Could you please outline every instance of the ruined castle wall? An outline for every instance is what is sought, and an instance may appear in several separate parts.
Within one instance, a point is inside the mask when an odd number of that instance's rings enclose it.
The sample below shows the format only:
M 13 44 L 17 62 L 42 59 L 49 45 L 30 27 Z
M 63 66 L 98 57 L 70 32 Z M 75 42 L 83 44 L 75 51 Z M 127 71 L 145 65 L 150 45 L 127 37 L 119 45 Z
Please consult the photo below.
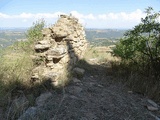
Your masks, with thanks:
M 43 29 L 42 34 L 43 32 L 43 40 L 35 44 L 35 49 L 36 53 L 35 55 L 36 61 L 39 61 L 39 65 L 33 70 L 33 74 L 31 78 L 34 81 L 42 79 L 50 79 L 53 83 L 53 84 L 57 85 L 59 84 L 59 80 L 58 78 L 64 74 L 66 74 L 64 72 L 72 70 L 73 67 L 79 59 L 83 58 L 83 56 L 87 47 L 87 42 L 85 38 L 85 32 L 83 27 L 78 21 L 78 19 L 72 16 L 62 15 L 61 14 L 59 19 L 52 27 Z

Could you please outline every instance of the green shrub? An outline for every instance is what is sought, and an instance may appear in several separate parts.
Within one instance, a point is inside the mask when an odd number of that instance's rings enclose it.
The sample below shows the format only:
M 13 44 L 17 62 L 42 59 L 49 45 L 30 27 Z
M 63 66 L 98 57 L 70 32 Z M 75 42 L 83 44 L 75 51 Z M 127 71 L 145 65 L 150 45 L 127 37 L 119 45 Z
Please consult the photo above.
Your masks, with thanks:
M 43 36 L 42 34 L 42 30 L 45 26 L 45 22 L 43 19 L 39 20 L 32 24 L 34 25 L 27 31 L 26 35 L 28 40 L 33 43 L 34 42 L 41 40 L 42 40 Z
M 155 13 L 151 7 L 150 6 L 147 10 L 146 8 L 146 17 L 141 19 L 141 23 L 134 27 L 134 29 L 127 31 L 124 36 L 116 46 L 116 47 L 113 52 L 116 56 L 118 56 L 122 58 L 122 61 L 127 61 L 127 63 L 134 63 L 134 65 L 137 64 L 138 69 L 141 69 L 146 71 L 151 72 L 157 77 L 158 77 L 160 70 L 160 24 L 158 20 L 160 13 Z

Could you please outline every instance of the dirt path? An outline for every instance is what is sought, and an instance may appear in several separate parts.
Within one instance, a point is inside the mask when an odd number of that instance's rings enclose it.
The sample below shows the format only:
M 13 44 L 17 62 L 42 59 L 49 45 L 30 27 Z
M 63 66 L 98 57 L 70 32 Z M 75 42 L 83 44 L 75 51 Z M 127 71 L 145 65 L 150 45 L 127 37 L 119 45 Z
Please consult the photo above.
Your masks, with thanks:
M 146 109 L 144 106 L 144 99 L 140 96 L 133 94 L 129 94 L 127 90 L 123 87 L 123 85 L 119 83 L 115 84 L 111 83 L 111 79 L 113 79 L 109 77 L 107 78 L 100 78 L 100 76 L 85 76 L 80 83 L 73 83 L 67 87 L 65 89 L 65 97 L 55 117 L 55 119 L 62 120 L 110 120 L 154 120 L 154 119 Z M 105 80 L 107 82 L 103 83 L 105 82 L 101 80 Z M 108 82 L 106 80 L 108 79 Z
M 152 116 L 150 112 L 145 107 L 147 99 L 140 95 L 129 92 L 127 91 L 129 91 L 125 86 L 120 83 L 114 82 L 113 77 L 111 76 L 107 76 L 103 74 L 103 70 L 94 69 L 97 70 L 97 74 L 92 75 L 86 72 L 84 77 L 79 81 L 80 80 L 75 79 L 67 86 L 62 90 L 52 91 L 52 96 L 48 99 L 47 100 L 43 106 L 39 107 L 38 106 L 39 111 L 36 116 L 38 116 L 37 119 L 64 120 L 155 120 L 156 118 Z

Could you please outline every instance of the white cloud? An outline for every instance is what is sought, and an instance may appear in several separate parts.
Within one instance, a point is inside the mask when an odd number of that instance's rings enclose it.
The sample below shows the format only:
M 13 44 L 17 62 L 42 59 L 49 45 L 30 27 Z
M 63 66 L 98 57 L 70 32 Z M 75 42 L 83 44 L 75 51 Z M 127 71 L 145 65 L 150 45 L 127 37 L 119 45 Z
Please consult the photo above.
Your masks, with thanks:
M 141 18 L 145 16 L 145 14 L 139 9 L 137 9 L 137 10 L 130 13 L 123 12 L 115 13 L 112 12 L 104 14 L 105 13 L 96 15 L 92 13 L 88 14 L 83 14 L 76 11 L 72 11 L 70 12 L 73 16 L 77 17 L 82 24 L 86 27 L 93 28 L 131 28 L 133 27 L 140 22 Z M 30 27 L 34 21 L 38 20 L 39 19 L 44 18 L 45 21 L 50 24 L 54 24 L 54 23 L 58 18 L 60 14 L 65 14 L 67 13 L 60 12 L 56 12 L 54 13 L 39 13 L 35 14 L 31 13 L 23 13 L 16 15 L 7 15 L 9 14 L 0 13 L 0 26 L 3 27 Z
M 78 11 L 71 11 L 71 13 L 70 11 L 71 15 L 79 19 L 79 22 L 83 24 L 84 26 L 86 23 L 86 21 L 91 20 L 93 20 L 97 18 L 92 14 L 85 15 L 77 12 Z
M 76 17 L 80 19 L 95 19 L 95 16 L 92 14 L 85 15 L 81 14 L 76 11 L 71 11 L 71 14 Z
M 35 15 L 34 14 L 28 13 L 23 13 L 19 15 L 14 15 L 13 18 L 27 18 L 25 19 L 30 18 L 31 18 Z
M 140 10 L 138 8 L 136 11 L 129 13 L 124 12 L 116 13 L 112 13 L 102 14 L 98 15 L 98 19 L 109 20 L 109 19 L 118 20 L 118 19 L 121 20 L 119 19 L 124 20 L 139 20 L 142 16 L 143 18 L 145 14 Z
M 22 13 L 18 15 L 9 15 L 1 13 L 0 14 L 0 18 L 13 18 L 11 19 L 18 18 L 23 18 L 24 20 L 24 18 L 28 19 L 33 18 L 56 18 L 61 14 L 65 14 L 61 12 L 54 12 L 56 13 L 51 14 L 53 13 L 39 13 L 35 14 L 29 13 Z
M 27 20 L 25 19 L 22 20 L 23 22 L 27 22 Z
M 0 13 L 0 18 L 9 18 L 10 16 L 6 14 Z

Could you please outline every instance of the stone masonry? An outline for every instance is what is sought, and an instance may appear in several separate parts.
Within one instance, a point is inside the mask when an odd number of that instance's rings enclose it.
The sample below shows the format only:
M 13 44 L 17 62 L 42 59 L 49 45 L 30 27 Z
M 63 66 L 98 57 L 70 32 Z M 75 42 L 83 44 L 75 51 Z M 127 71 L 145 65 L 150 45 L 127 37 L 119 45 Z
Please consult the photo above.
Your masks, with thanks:
M 37 67 L 33 69 L 33 73 L 31 79 L 32 82 L 44 80 L 49 80 L 56 86 L 60 85 L 61 83 L 60 77 L 64 76 L 67 72 L 70 72 L 77 61 L 82 58 L 84 54 L 87 47 L 87 42 L 85 38 L 85 32 L 83 27 L 78 21 L 78 19 L 70 15 L 71 16 L 64 15 L 60 15 L 59 19 L 52 27 L 43 29 L 42 32 L 43 36 L 43 40 L 39 41 L 35 44 L 35 50 L 36 52 L 33 59 L 36 63 Z

